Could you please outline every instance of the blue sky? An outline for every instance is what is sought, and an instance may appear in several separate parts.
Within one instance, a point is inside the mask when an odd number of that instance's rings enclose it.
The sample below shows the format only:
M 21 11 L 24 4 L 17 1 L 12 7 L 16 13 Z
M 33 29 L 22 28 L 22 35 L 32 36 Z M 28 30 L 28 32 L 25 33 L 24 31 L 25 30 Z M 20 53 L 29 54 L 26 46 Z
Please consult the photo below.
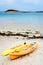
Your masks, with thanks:
M 34 11 L 39 10 L 43 10 L 43 0 L 0 0 L 0 11 L 3 11 L 9 9 L 14 9 L 26 11 Z

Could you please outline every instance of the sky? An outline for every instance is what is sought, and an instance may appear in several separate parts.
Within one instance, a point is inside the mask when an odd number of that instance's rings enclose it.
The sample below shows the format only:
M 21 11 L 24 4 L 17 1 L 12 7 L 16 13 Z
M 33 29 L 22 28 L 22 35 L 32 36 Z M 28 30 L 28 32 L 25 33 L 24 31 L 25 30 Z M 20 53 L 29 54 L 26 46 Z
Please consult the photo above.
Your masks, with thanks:
M 0 11 L 4 11 L 8 9 L 13 9 L 25 11 L 38 11 L 36 10 L 40 11 L 39 10 L 43 11 L 43 0 L 0 0 Z

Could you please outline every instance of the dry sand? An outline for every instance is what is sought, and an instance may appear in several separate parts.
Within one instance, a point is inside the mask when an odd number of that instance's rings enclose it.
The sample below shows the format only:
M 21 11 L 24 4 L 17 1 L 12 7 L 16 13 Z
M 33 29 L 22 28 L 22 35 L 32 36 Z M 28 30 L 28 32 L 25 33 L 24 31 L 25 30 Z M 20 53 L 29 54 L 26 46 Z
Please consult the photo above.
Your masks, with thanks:
M 0 53 L 2 53 L 2 51 L 6 49 L 15 45 L 21 44 L 21 43 L 25 42 L 29 43 L 30 42 L 36 41 L 38 44 L 38 48 L 36 49 L 37 50 L 32 53 L 27 55 L 14 60 L 10 60 L 9 56 L 5 56 L 5 57 L 0 56 L 0 65 L 43 65 L 43 39 L 28 39 L 30 40 L 24 39 L 24 40 L 20 37 L 18 40 L 17 37 L 12 36 L 14 37 L 9 37 L 3 36 L 5 37 L 0 36 Z

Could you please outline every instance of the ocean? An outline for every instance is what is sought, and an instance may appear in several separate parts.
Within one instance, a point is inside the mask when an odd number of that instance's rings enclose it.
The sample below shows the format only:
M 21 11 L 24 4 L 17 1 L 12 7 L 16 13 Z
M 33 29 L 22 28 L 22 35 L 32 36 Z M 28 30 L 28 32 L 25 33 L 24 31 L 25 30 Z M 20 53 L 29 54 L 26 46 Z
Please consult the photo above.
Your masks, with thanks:
M 43 25 L 43 13 L 17 13 L 19 12 L 14 13 L 16 12 L 12 13 L 0 12 L 0 24 L 24 24 L 37 25 Z

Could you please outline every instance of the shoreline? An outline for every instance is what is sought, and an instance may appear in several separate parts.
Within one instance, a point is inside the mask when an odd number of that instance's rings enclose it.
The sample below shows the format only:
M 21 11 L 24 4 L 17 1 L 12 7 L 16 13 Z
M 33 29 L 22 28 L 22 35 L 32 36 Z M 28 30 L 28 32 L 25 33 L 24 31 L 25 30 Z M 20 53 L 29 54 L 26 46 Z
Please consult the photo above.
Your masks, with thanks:
M 26 39 L 31 39 L 42 38 L 43 40 L 43 26 L 39 25 L 40 26 L 32 25 L 23 25 L 11 24 L 13 25 L 9 24 L 7 25 L 0 25 L 0 36 L 21 36 L 25 38 L 26 37 L 28 38 Z

